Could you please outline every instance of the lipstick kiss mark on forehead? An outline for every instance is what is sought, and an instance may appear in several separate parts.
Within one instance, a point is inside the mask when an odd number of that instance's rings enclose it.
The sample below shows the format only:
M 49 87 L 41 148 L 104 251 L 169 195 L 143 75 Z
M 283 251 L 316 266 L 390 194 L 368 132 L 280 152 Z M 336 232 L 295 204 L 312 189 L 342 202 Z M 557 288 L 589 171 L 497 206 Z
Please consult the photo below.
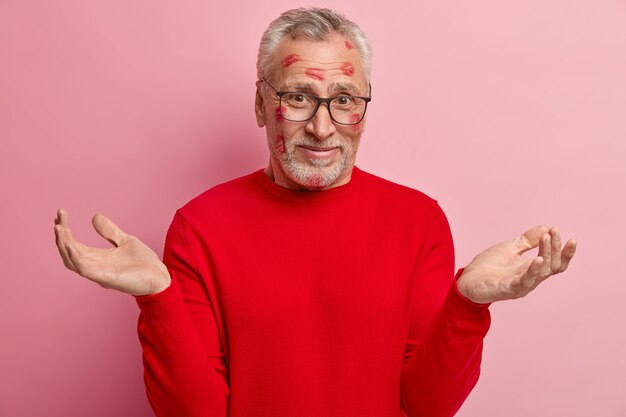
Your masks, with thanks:
M 305 71 L 305 75 L 318 80 L 324 80 L 325 78 L 324 74 L 322 69 L 317 68 L 307 68 Z
M 354 46 L 349 40 L 345 40 L 345 47 L 349 50 L 353 49 L 354 47 Z
M 289 66 L 296 62 L 300 61 L 301 59 L 300 55 L 294 54 L 289 54 L 282 62 L 282 67 L 284 68 Z
M 348 76 L 353 76 L 354 74 L 354 66 L 349 62 L 344 62 L 341 66 L 340 68 L 345 75 Z

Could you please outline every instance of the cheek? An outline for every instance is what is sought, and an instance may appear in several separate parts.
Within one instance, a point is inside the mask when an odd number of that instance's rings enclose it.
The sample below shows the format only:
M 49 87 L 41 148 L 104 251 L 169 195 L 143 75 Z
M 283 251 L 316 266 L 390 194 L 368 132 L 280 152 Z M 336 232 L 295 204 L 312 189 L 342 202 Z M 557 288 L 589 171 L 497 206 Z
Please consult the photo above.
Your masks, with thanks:
M 281 107 L 277 107 L 275 110 L 275 118 L 278 123 L 282 123 L 285 120 L 281 113 L 281 108 L 283 113 L 284 112 L 286 111 L 285 105 Z
M 351 114 L 349 119 L 351 123 L 355 123 L 355 122 L 359 121 L 359 120 L 361 116 L 358 114 Z M 356 124 L 350 126 L 353 132 L 356 132 L 360 130 L 361 124 L 360 122 Z
M 276 150 L 279 154 L 283 154 L 285 153 L 284 138 L 282 135 L 277 135 L 276 138 Z
M 349 40 L 345 40 L 345 47 L 349 50 L 353 49 L 354 47 L 354 46 Z

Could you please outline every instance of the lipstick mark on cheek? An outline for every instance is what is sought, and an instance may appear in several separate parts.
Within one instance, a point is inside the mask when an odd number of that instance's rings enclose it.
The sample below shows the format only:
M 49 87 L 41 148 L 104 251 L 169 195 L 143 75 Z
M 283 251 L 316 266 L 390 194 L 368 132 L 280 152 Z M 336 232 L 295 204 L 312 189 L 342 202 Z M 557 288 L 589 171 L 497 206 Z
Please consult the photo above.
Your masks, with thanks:
M 301 58 L 299 55 L 295 54 L 289 54 L 282 62 L 282 67 L 284 68 L 289 66 L 296 62 L 301 60 Z
M 277 135 L 276 140 L 276 149 L 279 154 L 283 154 L 285 153 L 284 138 L 282 135 Z
M 345 47 L 349 50 L 353 49 L 354 47 L 354 46 L 349 40 L 345 40 Z
M 281 113 L 281 108 L 283 113 L 286 111 L 285 105 L 281 107 L 277 107 L 275 110 L 275 117 L 277 122 L 280 123 L 284 122 L 285 120 L 282 114 Z
M 360 122 L 361 116 L 358 114 L 351 114 L 349 117 L 350 124 L 351 123 L 357 123 L 352 125 L 351 126 L 352 130 L 355 132 L 359 130 L 361 125 Z
M 344 62 L 341 66 L 340 68 L 344 74 L 344 75 L 349 76 L 353 76 L 354 72 L 354 68 L 353 65 L 349 62 Z
M 326 78 L 325 77 L 321 69 L 317 68 L 307 68 L 305 71 L 305 75 L 318 80 L 323 80 Z

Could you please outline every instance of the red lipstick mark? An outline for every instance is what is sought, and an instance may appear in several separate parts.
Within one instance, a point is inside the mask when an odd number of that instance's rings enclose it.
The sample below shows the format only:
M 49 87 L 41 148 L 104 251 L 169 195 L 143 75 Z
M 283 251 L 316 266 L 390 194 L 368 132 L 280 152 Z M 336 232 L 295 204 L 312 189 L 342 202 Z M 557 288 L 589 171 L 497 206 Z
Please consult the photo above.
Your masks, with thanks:
M 361 116 L 358 114 L 351 114 L 349 117 L 349 122 L 352 123 L 357 123 L 352 125 L 351 126 L 353 131 L 358 131 L 360 128 L 360 122 Z
M 354 46 L 349 40 L 345 40 L 345 47 L 350 50 L 354 48 Z
M 296 62 L 301 60 L 301 58 L 299 55 L 295 54 L 289 54 L 282 62 L 282 67 L 284 68 L 289 66 Z
M 346 76 L 353 76 L 354 72 L 354 68 L 352 64 L 349 62 L 344 62 L 341 66 L 340 68 Z
M 317 68 L 307 68 L 305 72 L 305 75 L 318 80 L 323 80 L 326 78 L 325 77 L 321 69 Z
M 276 140 L 276 147 L 277 151 L 279 154 L 283 154 L 285 153 L 284 138 L 282 135 L 277 135 Z
M 309 180 L 309 186 L 313 188 L 322 188 L 324 184 L 324 181 L 322 177 L 318 175 L 313 175 Z
M 275 117 L 277 122 L 281 123 L 285 121 L 285 120 L 281 112 L 281 108 L 284 113 L 286 110 L 285 106 L 281 106 L 283 107 L 276 108 L 275 113 Z

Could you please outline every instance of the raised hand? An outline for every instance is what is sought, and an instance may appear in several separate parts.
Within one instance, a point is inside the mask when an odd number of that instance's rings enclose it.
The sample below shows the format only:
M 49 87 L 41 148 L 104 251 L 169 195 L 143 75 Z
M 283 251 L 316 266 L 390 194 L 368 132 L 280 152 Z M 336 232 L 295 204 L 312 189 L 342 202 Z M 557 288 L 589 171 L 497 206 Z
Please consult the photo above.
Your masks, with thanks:
M 457 281 L 458 290 L 469 299 L 477 303 L 488 303 L 500 300 L 520 298 L 532 291 L 543 281 L 551 276 L 565 271 L 574 255 L 576 250 L 576 241 L 570 238 L 562 249 L 559 230 L 555 227 L 550 229 L 543 224 L 530 229 L 523 234 L 514 239 L 497 244 L 480 253 L 465 267 L 463 272 Z M 520 255 L 539 246 L 538 256 L 532 259 L 525 258 Z
M 92 223 L 96 231 L 115 247 L 106 249 L 89 247 L 73 239 L 69 226 L 67 212 L 62 209 L 58 209 L 54 228 L 56 243 L 64 264 L 69 269 L 97 283 L 103 287 L 113 289 L 136 296 L 154 294 L 162 291 L 170 285 L 171 279 L 166 266 L 161 261 L 156 253 L 136 237 L 126 234 L 109 219 L 101 214 L 97 214 L 92 218 Z

